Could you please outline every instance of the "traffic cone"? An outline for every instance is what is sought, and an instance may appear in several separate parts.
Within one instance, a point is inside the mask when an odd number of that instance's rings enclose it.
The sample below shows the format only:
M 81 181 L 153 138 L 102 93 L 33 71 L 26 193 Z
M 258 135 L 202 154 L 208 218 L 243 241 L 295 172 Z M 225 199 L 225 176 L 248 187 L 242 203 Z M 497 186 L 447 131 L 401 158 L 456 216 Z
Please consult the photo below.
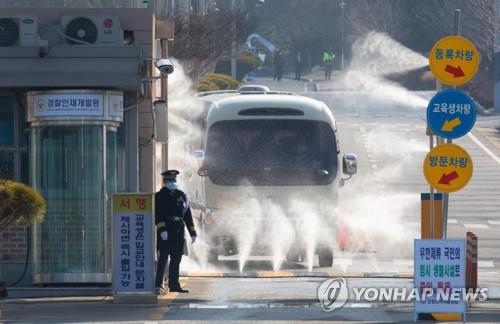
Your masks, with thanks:
M 338 248 L 342 250 L 344 250 L 346 249 L 347 231 L 348 230 L 344 219 L 340 219 L 339 223 L 338 240 Z
M 362 229 L 351 228 L 348 221 L 346 219 L 351 216 L 351 211 L 348 211 L 346 216 L 345 214 L 340 215 L 339 223 L 338 236 L 338 248 L 342 250 L 348 250 L 354 252 L 377 252 L 373 248 L 369 238 L 369 233 Z

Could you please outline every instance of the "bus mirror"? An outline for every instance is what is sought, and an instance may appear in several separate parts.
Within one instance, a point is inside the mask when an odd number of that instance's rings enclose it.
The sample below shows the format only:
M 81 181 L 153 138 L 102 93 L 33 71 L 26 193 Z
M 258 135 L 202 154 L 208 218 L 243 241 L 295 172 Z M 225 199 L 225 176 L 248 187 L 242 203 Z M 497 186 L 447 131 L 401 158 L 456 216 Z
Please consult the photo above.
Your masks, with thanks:
M 196 161 L 198 166 L 198 175 L 202 176 L 206 176 L 207 175 L 207 171 L 205 170 L 203 166 L 204 156 L 205 154 L 203 150 L 197 150 L 193 152 L 193 157 Z
M 193 153 L 193 158 L 198 161 L 203 161 L 204 159 L 204 154 L 205 154 L 203 150 L 195 150 Z
M 347 175 L 351 175 L 351 176 L 357 173 L 357 157 L 355 154 L 349 153 L 350 154 L 345 154 L 343 157 L 343 173 Z

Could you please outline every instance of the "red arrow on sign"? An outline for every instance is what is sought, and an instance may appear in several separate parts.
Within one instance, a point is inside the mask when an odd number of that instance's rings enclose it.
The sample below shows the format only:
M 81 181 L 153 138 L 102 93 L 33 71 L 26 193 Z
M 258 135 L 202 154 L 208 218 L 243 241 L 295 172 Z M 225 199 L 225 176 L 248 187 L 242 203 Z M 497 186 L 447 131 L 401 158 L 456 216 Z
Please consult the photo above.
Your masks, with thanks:
M 451 73 L 454 77 L 454 78 L 466 76 L 460 67 L 461 66 L 455 67 L 448 65 L 447 65 L 445 69 L 445 72 Z
M 441 178 L 438 183 L 440 184 L 449 185 L 450 185 L 450 181 L 451 181 L 458 178 L 459 177 L 457 172 L 455 171 L 453 171 L 453 172 L 447 175 L 444 172 Z

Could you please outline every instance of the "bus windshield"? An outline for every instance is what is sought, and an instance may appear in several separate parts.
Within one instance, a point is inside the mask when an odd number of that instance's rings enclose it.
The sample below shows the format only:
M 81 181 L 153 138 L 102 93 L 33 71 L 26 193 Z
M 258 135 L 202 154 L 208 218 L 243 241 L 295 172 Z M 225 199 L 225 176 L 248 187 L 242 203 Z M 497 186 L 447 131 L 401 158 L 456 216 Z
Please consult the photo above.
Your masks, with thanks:
M 318 185 L 325 185 L 331 183 L 337 175 L 337 143 L 334 130 L 330 124 L 321 121 L 286 119 L 247 119 L 245 120 L 231 120 L 218 122 L 212 125 L 208 132 L 205 160 L 207 171 L 211 181 L 219 185 L 240 186 L 244 185 L 263 186 Z

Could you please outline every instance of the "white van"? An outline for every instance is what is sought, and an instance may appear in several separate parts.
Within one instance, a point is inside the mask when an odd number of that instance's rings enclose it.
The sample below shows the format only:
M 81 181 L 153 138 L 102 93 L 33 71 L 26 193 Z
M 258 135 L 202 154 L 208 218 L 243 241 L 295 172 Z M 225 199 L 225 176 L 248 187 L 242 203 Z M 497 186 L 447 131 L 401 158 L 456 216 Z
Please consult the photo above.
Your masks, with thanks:
M 195 217 L 199 219 L 200 232 L 209 247 L 208 259 L 215 262 L 219 255 L 232 255 L 241 253 L 264 255 L 280 254 L 289 261 L 300 261 L 318 254 L 320 267 L 331 266 L 333 261 L 333 250 L 337 243 L 337 210 L 338 190 L 343 183 L 340 172 L 351 176 L 357 172 L 357 157 L 353 154 L 344 154 L 342 166 L 339 161 L 340 150 L 335 121 L 330 110 L 323 102 L 294 94 L 269 91 L 230 91 L 225 94 L 220 92 L 198 94 L 199 98 L 211 102 L 206 119 L 202 147 L 193 153 L 198 165 L 199 185 L 189 187 Z

